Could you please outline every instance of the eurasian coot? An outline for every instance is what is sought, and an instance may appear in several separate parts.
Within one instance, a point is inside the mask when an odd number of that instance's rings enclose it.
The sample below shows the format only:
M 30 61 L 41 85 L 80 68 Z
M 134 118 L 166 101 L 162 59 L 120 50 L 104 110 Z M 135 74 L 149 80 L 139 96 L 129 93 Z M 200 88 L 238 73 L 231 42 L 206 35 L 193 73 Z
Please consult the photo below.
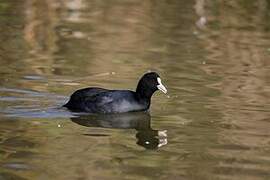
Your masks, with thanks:
M 103 114 L 116 113 L 120 113 L 136 111 L 145 111 L 149 109 L 151 102 L 151 98 L 153 94 L 156 90 L 160 90 L 165 93 L 168 93 L 164 85 L 162 85 L 160 76 L 155 72 L 151 72 L 143 75 L 138 84 L 135 92 L 128 90 L 111 90 L 100 88 L 94 87 L 81 89 L 76 91 L 71 95 L 70 100 L 63 106 L 73 111 L 82 112 L 96 113 Z

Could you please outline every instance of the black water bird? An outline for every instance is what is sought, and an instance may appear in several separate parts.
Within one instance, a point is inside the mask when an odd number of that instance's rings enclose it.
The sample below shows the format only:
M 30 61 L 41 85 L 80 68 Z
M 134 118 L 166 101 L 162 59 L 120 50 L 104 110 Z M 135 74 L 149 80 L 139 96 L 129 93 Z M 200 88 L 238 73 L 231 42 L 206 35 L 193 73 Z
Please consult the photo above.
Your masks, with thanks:
M 75 91 L 71 96 L 68 102 L 63 106 L 70 110 L 79 112 L 83 112 L 103 114 L 120 113 L 140 111 L 146 111 L 149 109 L 151 102 L 151 98 L 155 91 L 160 90 L 165 93 L 167 93 L 167 89 L 165 87 L 161 82 L 160 76 L 155 72 L 151 72 L 143 75 L 143 76 L 139 81 L 137 86 L 136 91 L 124 90 L 111 90 L 102 88 L 94 87 L 86 88 Z

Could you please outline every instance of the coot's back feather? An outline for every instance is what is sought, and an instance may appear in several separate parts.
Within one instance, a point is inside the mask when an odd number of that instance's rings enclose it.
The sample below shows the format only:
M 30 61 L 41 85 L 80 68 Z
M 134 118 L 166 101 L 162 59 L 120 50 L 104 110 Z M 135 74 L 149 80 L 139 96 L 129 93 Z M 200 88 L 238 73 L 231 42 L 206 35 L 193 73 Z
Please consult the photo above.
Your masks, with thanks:
M 102 88 L 90 87 L 92 88 L 88 88 L 80 89 L 74 92 L 71 96 L 69 101 L 63 106 L 66 107 L 69 109 L 76 111 L 82 111 L 82 107 L 83 107 L 85 103 L 85 99 L 90 98 L 91 98 L 96 95 L 103 92 L 107 92 L 109 90 Z

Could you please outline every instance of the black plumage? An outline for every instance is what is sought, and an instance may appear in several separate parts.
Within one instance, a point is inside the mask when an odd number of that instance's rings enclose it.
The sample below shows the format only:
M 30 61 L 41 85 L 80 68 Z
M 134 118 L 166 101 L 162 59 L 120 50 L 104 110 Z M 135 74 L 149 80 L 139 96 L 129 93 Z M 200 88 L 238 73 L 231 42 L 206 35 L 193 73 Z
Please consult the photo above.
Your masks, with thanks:
M 145 111 L 149 109 L 151 102 L 151 98 L 154 92 L 159 89 L 166 93 L 167 91 L 165 87 L 161 83 L 160 78 L 158 74 L 154 72 L 150 72 L 143 75 L 139 82 L 137 86 L 136 91 L 124 90 L 112 90 L 95 87 L 81 89 L 74 92 L 71 96 L 69 101 L 63 106 L 73 111 L 95 113 L 100 113 L 104 114 L 113 113 L 120 113 L 136 111 Z

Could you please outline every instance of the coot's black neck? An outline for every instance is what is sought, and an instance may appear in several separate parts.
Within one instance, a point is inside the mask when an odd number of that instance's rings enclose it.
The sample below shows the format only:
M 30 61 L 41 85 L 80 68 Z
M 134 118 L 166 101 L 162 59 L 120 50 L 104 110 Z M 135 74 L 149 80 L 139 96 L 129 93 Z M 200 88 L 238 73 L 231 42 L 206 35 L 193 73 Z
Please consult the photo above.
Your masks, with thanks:
M 141 101 L 143 101 L 149 103 L 151 102 L 151 98 L 153 94 L 156 91 L 151 88 L 147 87 L 147 85 L 141 81 L 140 80 L 137 86 L 136 91 L 137 98 Z

